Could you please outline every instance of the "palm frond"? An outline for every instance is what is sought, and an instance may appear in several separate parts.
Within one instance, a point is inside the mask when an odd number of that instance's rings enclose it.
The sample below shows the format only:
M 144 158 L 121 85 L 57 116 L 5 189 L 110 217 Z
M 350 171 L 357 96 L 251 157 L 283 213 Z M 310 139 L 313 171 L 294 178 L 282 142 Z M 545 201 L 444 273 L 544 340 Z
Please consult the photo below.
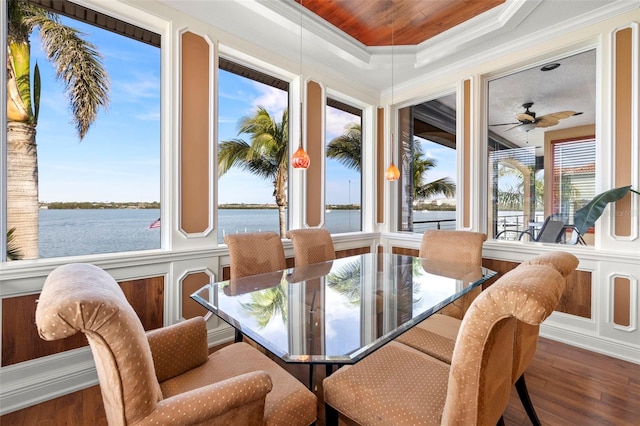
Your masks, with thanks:
M 6 255 L 9 260 L 19 260 L 23 258 L 23 255 L 18 247 L 15 242 L 15 232 L 16 228 L 12 228 L 7 231 L 6 239 L 7 237 Z
M 455 196 L 456 186 L 452 180 L 448 178 L 443 178 L 424 184 L 415 187 L 415 194 L 416 198 L 427 198 L 436 195 L 441 194 L 447 197 L 451 197 Z
M 286 325 L 287 319 L 287 303 L 286 284 L 280 284 L 278 286 L 257 292 L 251 293 L 251 302 L 247 303 L 241 303 L 241 308 L 246 312 L 255 317 L 260 328 L 266 327 L 275 315 L 280 314 L 282 320 Z
M 96 119 L 99 109 L 108 106 L 109 102 L 110 79 L 107 72 L 102 63 L 102 57 L 95 46 L 81 37 L 86 35 L 75 29 L 62 24 L 57 19 L 53 19 L 48 15 L 37 14 L 24 19 L 27 25 L 39 28 L 43 49 L 47 57 L 56 67 L 56 78 L 63 81 L 66 94 L 71 106 L 73 121 L 80 139 L 84 138 L 90 127 Z
M 233 140 L 223 141 L 218 145 L 218 175 L 219 177 L 223 175 L 236 165 L 246 161 L 250 147 L 248 143 L 241 139 L 231 139 Z
M 346 167 L 357 171 L 361 171 L 362 167 L 361 138 L 361 125 L 357 123 L 350 123 L 345 126 L 345 133 L 331 140 L 327 147 L 326 153 L 327 157 L 335 159 Z
M 360 271 L 361 266 L 359 262 L 352 262 L 345 265 L 338 270 L 327 275 L 326 278 L 328 286 L 346 298 L 349 304 L 356 304 L 360 303 L 361 294 Z

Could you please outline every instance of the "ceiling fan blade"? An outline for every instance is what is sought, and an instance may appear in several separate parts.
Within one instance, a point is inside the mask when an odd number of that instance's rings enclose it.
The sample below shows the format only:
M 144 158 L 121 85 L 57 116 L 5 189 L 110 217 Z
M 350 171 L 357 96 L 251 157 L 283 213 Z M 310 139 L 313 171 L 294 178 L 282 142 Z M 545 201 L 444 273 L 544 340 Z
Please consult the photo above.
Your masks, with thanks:
M 524 125 L 530 123 L 518 123 L 518 124 L 505 130 L 506 131 L 508 131 Z
M 581 114 L 574 111 L 560 111 L 553 113 L 549 114 L 539 117 L 539 119 L 536 123 L 536 127 L 547 127 L 557 125 L 561 119 L 564 119 L 572 116 Z
M 536 127 L 541 127 L 541 128 L 553 126 L 559 124 L 559 119 L 557 119 L 553 117 L 548 116 L 544 116 L 539 118 L 541 119 L 536 123 Z
M 507 123 L 493 124 L 488 125 L 490 126 L 497 126 L 510 125 L 521 124 L 517 122 L 512 122 L 511 123 Z
M 517 113 L 516 115 L 515 113 L 515 118 L 521 122 L 533 122 L 535 121 L 535 117 L 529 114 L 525 113 Z

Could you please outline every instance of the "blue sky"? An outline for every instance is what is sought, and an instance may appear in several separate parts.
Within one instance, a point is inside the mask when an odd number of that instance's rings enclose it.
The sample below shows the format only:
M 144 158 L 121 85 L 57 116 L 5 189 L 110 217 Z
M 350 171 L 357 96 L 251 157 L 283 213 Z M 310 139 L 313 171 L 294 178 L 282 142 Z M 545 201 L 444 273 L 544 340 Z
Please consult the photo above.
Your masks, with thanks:
M 287 106 L 287 92 L 221 70 L 219 74 L 219 101 L 220 109 L 218 125 L 219 139 L 224 140 L 239 138 L 249 141 L 246 135 L 237 135 L 237 123 L 241 117 L 254 114 L 257 106 L 264 106 L 276 121 L 281 121 L 283 111 Z M 220 178 L 218 187 L 220 203 L 274 203 L 272 183 L 237 169 L 232 169 Z M 360 173 L 347 169 L 336 161 L 327 158 L 326 167 L 326 204 L 338 204 L 359 203 L 360 195 Z M 360 118 L 333 108 L 328 108 L 326 114 L 327 127 L 326 132 L 327 142 L 344 133 L 345 125 Z M 305 173 L 298 171 L 292 171 L 292 173 Z
M 101 110 L 97 119 L 81 142 L 71 121 L 71 113 L 62 83 L 55 80 L 55 71 L 40 49 L 40 40 L 36 32 L 31 36 L 32 68 L 37 60 L 42 79 L 42 91 L 37 136 L 38 151 L 40 200 L 44 202 L 65 201 L 160 201 L 159 181 L 160 171 L 159 149 L 160 133 L 159 89 L 160 85 L 160 49 L 90 26 L 63 18 L 64 23 L 86 33 L 85 38 L 97 46 L 111 79 L 111 99 L 107 109 Z
M 53 67 L 46 59 L 40 48 L 40 40 L 37 33 L 32 34 L 32 68 L 38 62 L 42 78 L 42 95 L 37 133 L 40 198 L 41 202 L 68 201 L 122 202 L 129 201 L 160 201 L 160 49 L 75 21 L 63 18 L 64 23 L 85 33 L 84 37 L 94 44 L 102 55 L 111 80 L 111 94 L 109 108 L 100 111 L 98 118 L 81 142 L 71 122 L 71 112 L 63 90 L 63 85 L 55 80 Z M 237 134 L 237 122 L 241 117 L 252 114 L 258 105 L 265 107 L 278 122 L 281 118 L 283 109 L 287 106 L 287 92 L 222 71 L 220 77 L 218 137 L 223 140 L 247 136 Z M 247 172 L 232 169 L 218 181 L 218 203 L 274 203 L 272 184 Z M 336 161 L 327 158 L 326 167 L 326 204 L 360 203 L 361 184 L 359 172 L 347 169 Z M 445 175 L 454 176 L 455 158 L 454 151 L 435 145 L 424 150 L 428 157 L 437 158 L 440 168 L 429 173 L 428 180 L 435 180 Z M 326 108 L 326 142 L 342 134 L 347 124 L 359 118 L 334 108 Z

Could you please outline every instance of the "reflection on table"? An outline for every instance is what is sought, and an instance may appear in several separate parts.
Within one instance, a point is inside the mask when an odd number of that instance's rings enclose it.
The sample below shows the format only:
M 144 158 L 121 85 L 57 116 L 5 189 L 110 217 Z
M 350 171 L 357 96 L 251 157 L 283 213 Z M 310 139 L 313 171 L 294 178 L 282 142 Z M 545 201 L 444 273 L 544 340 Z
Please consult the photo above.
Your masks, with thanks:
M 347 364 L 355 362 L 493 276 L 495 272 L 482 268 L 451 263 L 433 262 L 409 256 L 390 254 L 364 254 L 317 264 L 206 285 L 191 296 L 194 300 L 286 362 L 337 364 Z

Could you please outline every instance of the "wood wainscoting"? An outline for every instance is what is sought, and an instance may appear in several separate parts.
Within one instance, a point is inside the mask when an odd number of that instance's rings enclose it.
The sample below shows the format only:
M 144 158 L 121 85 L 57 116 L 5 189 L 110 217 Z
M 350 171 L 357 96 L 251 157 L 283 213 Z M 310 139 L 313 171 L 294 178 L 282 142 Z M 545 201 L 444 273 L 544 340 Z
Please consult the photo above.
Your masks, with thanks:
M 567 277 L 565 289 L 559 303 L 555 310 L 561 312 L 585 318 L 591 318 L 592 273 L 589 271 L 575 270 L 572 274 Z M 489 259 L 483 259 L 483 266 L 499 273 L 493 280 L 494 280 L 518 266 L 519 262 Z
M 566 313 L 584 318 L 592 318 L 592 302 L 591 298 L 592 292 L 592 273 L 589 271 L 575 270 L 572 274 L 567 277 L 565 290 L 555 311 Z M 502 275 L 518 266 L 520 262 L 490 259 L 483 259 L 483 266 L 497 272 L 496 276 L 483 284 L 484 289 L 490 285 Z M 419 250 L 415 249 L 400 247 L 392 247 L 392 253 L 411 256 L 418 256 Z
M 39 337 L 35 323 L 35 314 L 37 301 L 40 293 L 35 294 L 6 298 L 2 300 L 2 367 L 77 348 L 87 345 L 86 337 L 81 333 L 57 341 L 45 341 Z M 119 283 L 127 299 L 138 315 L 145 329 L 150 330 L 162 327 L 164 319 L 164 277 L 153 277 L 120 282 Z

